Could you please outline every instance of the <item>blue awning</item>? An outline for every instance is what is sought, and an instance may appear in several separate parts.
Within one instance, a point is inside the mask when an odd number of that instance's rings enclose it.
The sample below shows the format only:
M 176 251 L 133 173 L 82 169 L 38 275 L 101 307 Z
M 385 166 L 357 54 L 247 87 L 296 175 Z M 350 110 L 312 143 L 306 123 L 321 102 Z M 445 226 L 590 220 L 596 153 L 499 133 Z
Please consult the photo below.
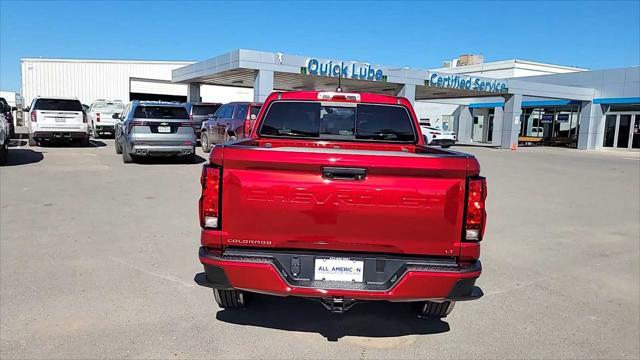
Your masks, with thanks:
M 504 106 L 504 102 L 493 102 L 489 103 L 472 103 L 467 106 L 470 108 L 491 108 L 500 107 Z
M 558 99 L 560 100 L 544 100 L 536 101 L 538 100 L 530 101 L 523 101 L 522 103 L 522 107 L 537 107 L 558 106 L 562 106 L 574 104 L 578 104 L 580 102 L 572 100 Z
M 640 104 L 640 97 L 629 97 L 627 98 L 601 98 L 593 99 L 593 103 L 596 104 Z

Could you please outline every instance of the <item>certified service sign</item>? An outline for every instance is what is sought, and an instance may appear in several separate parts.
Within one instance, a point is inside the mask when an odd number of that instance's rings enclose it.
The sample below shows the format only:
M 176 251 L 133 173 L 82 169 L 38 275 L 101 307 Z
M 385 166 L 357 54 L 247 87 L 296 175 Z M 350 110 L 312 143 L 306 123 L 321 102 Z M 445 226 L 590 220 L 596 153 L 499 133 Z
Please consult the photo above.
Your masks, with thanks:
M 344 62 L 322 61 L 312 58 L 307 61 L 307 66 L 301 68 L 301 73 L 304 74 L 319 76 L 338 77 L 349 79 L 376 81 L 381 81 L 385 82 L 387 78 L 381 69 L 377 69 L 368 64 L 350 62 L 346 63 Z
M 458 89 L 498 93 L 506 93 L 508 89 L 506 82 L 495 79 L 489 79 L 471 76 L 450 74 L 430 73 L 428 79 L 424 81 L 426 86 L 453 89 Z

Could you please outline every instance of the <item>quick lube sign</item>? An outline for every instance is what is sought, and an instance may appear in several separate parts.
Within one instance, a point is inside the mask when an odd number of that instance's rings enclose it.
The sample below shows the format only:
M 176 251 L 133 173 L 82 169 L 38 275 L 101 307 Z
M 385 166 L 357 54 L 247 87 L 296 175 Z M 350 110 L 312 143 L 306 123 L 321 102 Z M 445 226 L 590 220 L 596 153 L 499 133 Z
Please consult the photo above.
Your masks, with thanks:
M 504 93 L 508 91 L 508 88 L 505 82 L 494 79 L 487 79 L 478 77 L 461 75 L 430 73 L 428 78 L 425 82 L 425 85 L 435 87 L 453 89 L 458 89 L 480 91 L 498 93 Z
M 343 62 L 323 61 L 313 58 L 312 58 L 307 61 L 307 66 L 301 68 L 301 73 L 318 76 L 341 77 L 341 78 L 350 79 L 374 81 L 386 81 L 386 76 L 381 69 L 377 69 L 368 64 L 348 62 L 348 63 Z

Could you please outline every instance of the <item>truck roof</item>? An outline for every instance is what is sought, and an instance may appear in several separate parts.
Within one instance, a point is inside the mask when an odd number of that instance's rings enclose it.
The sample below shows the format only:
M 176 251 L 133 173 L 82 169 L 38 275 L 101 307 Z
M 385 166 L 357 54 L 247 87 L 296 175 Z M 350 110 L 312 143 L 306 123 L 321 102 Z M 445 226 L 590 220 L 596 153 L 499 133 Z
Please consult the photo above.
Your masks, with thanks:
M 403 97 L 380 94 L 361 92 L 339 92 L 317 91 L 290 91 L 284 92 L 276 91 L 269 96 L 265 102 L 276 100 L 292 100 L 335 101 L 387 104 L 401 104 L 407 106 L 411 106 L 410 101 Z M 356 96 L 358 100 L 354 99 Z

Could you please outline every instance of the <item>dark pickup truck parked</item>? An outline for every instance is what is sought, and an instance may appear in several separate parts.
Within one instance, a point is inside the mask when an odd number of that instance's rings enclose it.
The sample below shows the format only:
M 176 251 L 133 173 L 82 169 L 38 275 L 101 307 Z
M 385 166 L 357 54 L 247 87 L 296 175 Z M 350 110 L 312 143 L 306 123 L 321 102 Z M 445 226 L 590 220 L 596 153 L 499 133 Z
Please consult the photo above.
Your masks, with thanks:
M 242 308 L 252 292 L 282 296 L 296 296 L 317 299 L 331 312 L 342 313 L 358 301 L 375 300 L 419 303 L 419 315 L 427 317 L 446 317 L 456 301 L 477 299 L 484 293 L 474 285 L 481 272 L 479 257 L 485 224 L 486 183 L 476 159 L 470 155 L 426 146 L 411 104 L 405 98 L 363 93 L 303 92 L 274 92 L 266 100 L 249 138 L 216 146 L 201 174 L 202 193 L 199 203 L 201 242 L 199 257 L 205 271 L 196 275 L 195 281 L 200 285 L 214 289 L 214 297 L 221 308 Z

